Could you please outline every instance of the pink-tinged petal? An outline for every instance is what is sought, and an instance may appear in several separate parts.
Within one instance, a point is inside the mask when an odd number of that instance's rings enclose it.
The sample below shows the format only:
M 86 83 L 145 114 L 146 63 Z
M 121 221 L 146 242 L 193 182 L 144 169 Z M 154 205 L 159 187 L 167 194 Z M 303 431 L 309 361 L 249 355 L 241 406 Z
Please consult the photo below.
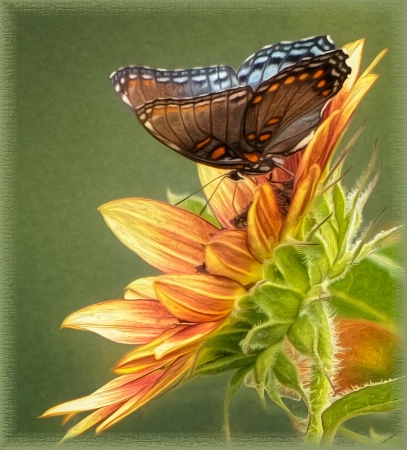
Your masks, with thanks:
M 100 422 L 110 415 L 120 407 L 124 403 L 120 403 L 108 406 L 107 406 L 100 409 L 87 416 L 68 431 L 63 438 L 62 442 L 76 437 L 90 429 L 91 427 Z
M 250 253 L 247 243 L 246 231 L 234 230 L 227 230 L 222 232 L 218 232 L 210 242 L 205 249 L 205 260 L 206 268 L 210 274 L 226 277 L 236 281 L 244 286 L 250 285 L 260 279 L 262 271 L 262 265 L 257 262 Z
M 248 207 L 253 198 L 256 185 L 255 181 L 251 178 L 246 178 L 239 182 L 235 182 L 223 175 L 227 175 L 229 171 L 217 169 L 202 165 L 198 165 L 198 172 L 201 183 L 204 187 L 204 191 L 209 203 L 211 209 L 220 223 L 224 228 L 231 229 L 236 227 L 230 222 L 240 213 Z
M 154 285 L 158 297 L 161 302 L 173 315 L 181 320 L 191 322 L 207 322 L 219 320 L 228 315 L 233 307 L 236 298 L 245 294 L 245 289 L 239 284 L 227 278 L 201 274 L 194 275 L 172 275 L 157 277 Z
M 249 210 L 248 215 L 247 239 L 249 248 L 251 253 L 257 261 L 262 262 L 269 257 L 279 238 L 279 235 L 284 219 L 280 212 L 278 202 L 275 194 L 270 184 L 264 183 L 258 187 L 252 204 Z
M 196 267 L 202 264 L 205 245 L 217 230 L 214 226 L 203 219 L 189 212 L 158 201 L 134 198 L 114 201 L 108 203 L 99 208 L 107 224 L 121 242 L 153 266 L 166 273 L 196 273 Z
M 186 327 L 178 333 L 156 347 L 154 352 L 157 359 L 161 359 L 184 350 L 185 349 L 200 343 L 206 337 L 220 326 L 220 322 L 205 322 L 192 325 Z
M 123 297 L 127 300 L 133 300 L 141 298 L 150 299 L 156 299 L 156 296 L 154 288 L 154 281 L 156 277 L 148 277 L 144 278 L 140 278 L 132 282 L 127 286 Z
M 136 301 L 118 300 L 113 300 L 100 303 L 86 307 L 72 314 L 66 318 L 62 324 L 62 327 L 91 331 L 115 342 L 134 345 L 145 344 L 153 340 L 165 330 L 175 327 L 180 322 L 169 311 L 156 300 L 145 300 L 141 299 Z
M 126 400 L 134 395 L 144 389 L 147 383 L 145 377 L 149 373 L 139 373 L 141 374 L 124 375 L 112 380 L 93 393 L 87 396 L 63 403 L 49 409 L 39 417 L 41 418 L 76 413 L 86 411 L 117 404 Z
M 105 420 L 104 422 L 97 427 L 96 432 L 99 433 L 110 427 L 144 405 L 163 392 L 168 390 L 181 380 L 191 369 L 195 360 L 195 356 L 188 355 L 180 358 L 169 367 L 160 371 L 158 379 L 145 391 L 143 396 L 136 396 L 130 399 Z
M 119 360 L 114 369 L 115 372 L 121 374 L 127 374 L 141 371 L 156 365 L 157 361 L 155 357 L 155 350 L 157 346 L 169 340 L 175 335 L 187 327 L 189 325 L 179 325 L 171 329 L 166 330 L 155 339 L 147 344 L 132 350 Z M 162 361 L 158 364 L 162 365 L 165 361 Z M 180 355 L 175 355 L 176 357 Z
M 129 374 L 141 370 L 151 370 L 159 364 L 163 367 L 167 365 L 180 356 L 191 353 L 195 353 L 201 342 L 205 337 L 220 326 L 220 322 L 203 322 L 205 323 L 194 324 L 177 327 L 176 331 L 172 330 L 164 333 L 152 343 L 130 352 L 119 361 L 114 369 L 117 374 Z

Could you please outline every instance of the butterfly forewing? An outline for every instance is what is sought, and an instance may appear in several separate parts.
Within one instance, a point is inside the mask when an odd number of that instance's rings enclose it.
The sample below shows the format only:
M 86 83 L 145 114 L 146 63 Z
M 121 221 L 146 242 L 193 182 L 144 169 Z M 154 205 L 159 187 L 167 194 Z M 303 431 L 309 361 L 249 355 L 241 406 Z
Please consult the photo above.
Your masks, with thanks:
M 126 103 L 134 109 L 147 103 L 159 99 L 193 98 L 195 97 L 225 90 L 238 86 L 238 81 L 235 71 L 231 67 L 225 66 L 215 66 L 211 67 L 170 71 L 157 69 L 157 70 L 146 67 L 128 67 L 115 72 L 111 77 L 112 83 L 115 90 L 125 103 Z
M 282 42 L 269 46 L 263 48 L 248 58 L 240 67 L 238 71 L 238 79 L 240 85 L 248 85 L 255 89 L 263 82 L 269 79 L 287 67 L 294 65 L 303 58 L 314 57 L 335 49 L 335 45 L 332 41 L 329 36 L 318 36 L 292 42 Z
M 294 65 L 282 71 L 271 79 L 262 83 L 249 102 L 244 119 L 243 137 L 247 143 L 261 151 L 265 155 L 289 154 L 305 146 L 312 136 L 313 131 L 321 119 L 321 112 L 328 100 L 338 92 L 350 71 L 345 62 L 347 55 L 341 50 L 337 50 L 312 58 L 307 58 Z
M 210 163 L 218 167 L 230 167 L 241 163 L 239 156 L 234 150 L 240 139 L 240 127 L 247 102 L 252 95 L 251 89 L 245 87 L 218 93 L 211 94 L 193 99 L 175 99 L 163 101 L 158 100 L 149 103 L 136 109 L 136 113 L 143 124 L 156 138 L 183 155 L 195 161 Z

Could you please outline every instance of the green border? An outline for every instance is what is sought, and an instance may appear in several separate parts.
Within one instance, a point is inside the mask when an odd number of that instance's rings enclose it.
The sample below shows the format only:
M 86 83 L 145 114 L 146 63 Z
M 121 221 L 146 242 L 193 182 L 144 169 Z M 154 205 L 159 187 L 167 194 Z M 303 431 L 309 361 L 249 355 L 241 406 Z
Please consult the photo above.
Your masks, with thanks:
M 392 118 L 392 125 L 396 131 L 394 141 L 400 155 L 400 166 L 394 171 L 396 195 L 400 200 L 400 215 L 405 224 L 406 218 L 406 150 L 407 133 L 405 128 L 407 81 L 407 2 L 403 0 L 396 1 L 376 0 L 215 0 L 161 0 L 147 1 L 139 0 L 115 2 L 111 1 L 62 1 L 58 0 L 28 1 L 8 1 L 0 0 L 0 57 L 2 61 L 0 131 L 1 146 L 0 163 L 0 239 L 0 284 L 2 296 L 0 307 L 0 333 L 2 340 L 1 353 L 1 410 L 0 431 L 1 440 L 0 447 L 14 449 L 55 445 L 62 434 L 42 436 L 38 434 L 14 437 L 12 424 L 14 415 L 12 401 L 14 389 L 13 382 L 13 334 L 14 313 L 12 301 L 14 292 L 12 283 L 14 262 L 13 249 L 13 213 L 15 180 L 11 171 L 13 160 L 15 130 L 14 126 L 15 108 L 13 85 L 14 61 L 14 13 L 18 11 L 30 14 L 59 15 L 59 14 L 100 15 L 137 12 L 141 9 L 151 11 L 160 10 L 170 15 L 179 13 L 180 8 L 187 7 L 204 11 L 211 10 L 215 15 L 231 9 L 251 10 L 256 9 L 260 13 L 274 3 L 276 10 L 301 8 L 306 12 L 309 7 L 316 6 L 328 11 L 337 8 L 338 4 L 353 8 L 374 8 L 392 15 L 394 32 L 398 37 L 398 47 L 393 49 L 397 62 L 398 77 L 394 82 L 400 95 L 396 107 L 399 113 L 397 117 Z M 124 435 L 114 439 L 101 436 L 96 439 L 92 436 L 80 438 L 65 445 L 78 447 L 99 448 L 105 445 L 109 448 L 142 445 L 147 448 L 175 447 L 218 448 L 218 445 L 210 445 L 205 436 L 184 437 L 174 436 L 145 436 L 145 442 L 135 441 L 133 435 Z M 254 436 L 252 441 L 249 436 L 246 442 L 234 442 L 232 447 L 241 448 L 265 447 L 276 448 L 296 448 L 292 444 L 280 445 L 269 442 L 262 442 L 261 437 Z M 224 443 L 219 443 L 219 448 L 225 448 Z

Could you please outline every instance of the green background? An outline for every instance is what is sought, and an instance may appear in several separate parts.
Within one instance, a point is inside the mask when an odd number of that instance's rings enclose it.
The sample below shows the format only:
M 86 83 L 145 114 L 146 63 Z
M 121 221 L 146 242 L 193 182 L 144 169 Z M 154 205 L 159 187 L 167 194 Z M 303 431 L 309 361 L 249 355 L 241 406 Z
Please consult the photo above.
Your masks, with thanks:
M 353 168 L 345 181 L 351 186 L 370 158 L 375 139 L 379 137 L 379 163 L 383 166 L 380 180 L 367 207 L 367 219 L 371 219 L 387 205 L 380 229 L 403 221 L 403 168 L 402 147 L 404 54 L 402 2 L 288 1 L 245 1 L 157 1 L 110 4 L 98 3 L 2 3 L 5 41 L 3 92 L 7 146 L 3 148 L 2 194 L 6 211 L 3 215 L 3 267 L 5 274 L 3 291 L 5 386 L 4 408 L 8 445 L 45 445 L 58 441 L 64 433 L 59 418 L 37 420 L 37 416 L 56 404 L 91 393 L 112 378 L 111 367 L 129 349 L 91 333 L 58 329 L 66 315 L 93 303 L 121 297 L 124 288 L 131 280 L 158 273 L 119 243 L 106 226 L 97 208 L 110 200 L 128 197 L 143 197 L 164 200 L 167 186 L 179 193 L 189 193 L 199 187 L 195 165 L 154 140 L 137 121 L 133 113 L 117 98 L 110 85 L 109 74 L 117 68 L 131 64 L 172 69 L 221 64 L 237 67 L 252 53 L 267 44 L 329 33 L 338 46 L 366 36 L 364 68 L 384 46 L 391 50 L 376 70 L 382 76 L 357 111 L 347 138 L 367 120 L 366 128 L 346 163 Z M 70 445 L 89 443 L 130 445 L 133 441 L 191 445 L 188 435 L 203 443 L 222 443 L 222 405 L 227 376 L 194 380 L 129 417 L 96 439 L 91 432 Z M 289 420 L 272 405 L 263 411 L 255 391 L 245 389 L 231 404 L 231 426 L 239 445 L 272 445 L 272 436 L 284 437 L 292 432 Z M 380 432 L 388 428 L 388 416 L 355 421 L 352 429 L 366 431 L 368 423 Z

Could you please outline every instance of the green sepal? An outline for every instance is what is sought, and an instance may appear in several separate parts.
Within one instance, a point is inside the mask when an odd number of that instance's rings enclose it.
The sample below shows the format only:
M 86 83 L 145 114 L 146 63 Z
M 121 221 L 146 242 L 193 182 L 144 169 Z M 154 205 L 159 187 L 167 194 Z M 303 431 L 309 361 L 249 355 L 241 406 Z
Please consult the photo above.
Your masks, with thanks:
M 317 331 L 308 314 L 304 314 L 296 320 L 290 327 L 287 331 L 287 337 L 292 345 L 302 354 L 308 356 L 314 356 L 316 349 Z
M 332 191 L 334 210 L 334 220 L 336 221 L 338 229 L 338 247 L 340 252 L 338 256 L 340 257 L 342 253 L 347 248 L 344 248 L 344 243 L 349 226 L 350 222 L 346 210 L 346 201 L 345 194 L 341 185 L 338 183 L 333 186 Z
M 241 353 L 241 348 L 240 343 L 246 336 L 249 330 L 248 328 L 242 329 L 226 329 L 222 330 L 211 337 L 205 341 L 205 348 L 208 348 L 226 352 Z
M 288 388 L 293 390 L 299 394 L 301 398 L 305 399 L 306 398 L 299 376 L 298 371 L 296 367 L 283 351 L 279 351 L 275 358 L 274 363 L 272 369 L 274 375 L 279 383 Z
M 263 323 L 252 328 L 241 342 L 241 346 L 244 353 L 247 354 L 253 351 L 261 350 L 269 347 L 273 345 L 284 337 L 291 322 L 289 323 L 277 323 L 271 319 L 270 321 Z
M 259 307 L 273 320 L 283 322 L 288 322 L 296 318 L 303 297 L 302 293 L 290 287 L 280 285 L 267 281 L 258 286 L 252 296 L 253 303 Z
M 392 411 L 398 409 L 401 405 L 402 379 L 398 379 L 381 383 L 359 389 L 348 394 L 342 397 L 325 410 L 322 416 L 322 420 L 324 432 L 323 442 L 329 442 L 335 434 L 337 429 L 340 424 L 349 419 L 364 414 Z
M 234 369 L 238 369 L 244 367 L 249 367 L 253 365 L 256 360 L 257 356 L 256 354 L 250 355 L 238 354 L 234 354 L 223 356 L 221 354 L 213 355 L 214 359 L 210 360 L 203 358 L 203 360 L 199 359 L 195 370 L 193 375 L 212 375 L 222 373 Z
M 258 356 L 255 363 L 254 368 L 254 372 L 255 378 L 256 388 L 262 400 L 264 396 L 264 391 L 267 378 L 270 370 L 274 365 L 277 356 L 281 349 L 281 341 L 269 347 L 261 352 Z
M 283 401 L 278 389 L 278 383 L 274 375 L 271 372 L 268 377 L 266 382 L 265 389 L 269 398 L 278 406 L 287 413 L 287 414 L 294 423 L 295 427 L 299 430 L 304 431 L 306 430 L 306 426 L 308 422 L 308 418 L 302 418 L 294 414 L 287 406 Z M 300 396 L 297 397 L 300 399 Z
M 279 247 L 275 251 L 275 259 L 273 263 L 273 267 L 277 267 L 286 285 L 287 285 L 296 289 L 300 292 L 304 293 L 309 290 L 310 284 L 304 259 L 298 251 L 296 247 L 291 245 L 284 245 Z

